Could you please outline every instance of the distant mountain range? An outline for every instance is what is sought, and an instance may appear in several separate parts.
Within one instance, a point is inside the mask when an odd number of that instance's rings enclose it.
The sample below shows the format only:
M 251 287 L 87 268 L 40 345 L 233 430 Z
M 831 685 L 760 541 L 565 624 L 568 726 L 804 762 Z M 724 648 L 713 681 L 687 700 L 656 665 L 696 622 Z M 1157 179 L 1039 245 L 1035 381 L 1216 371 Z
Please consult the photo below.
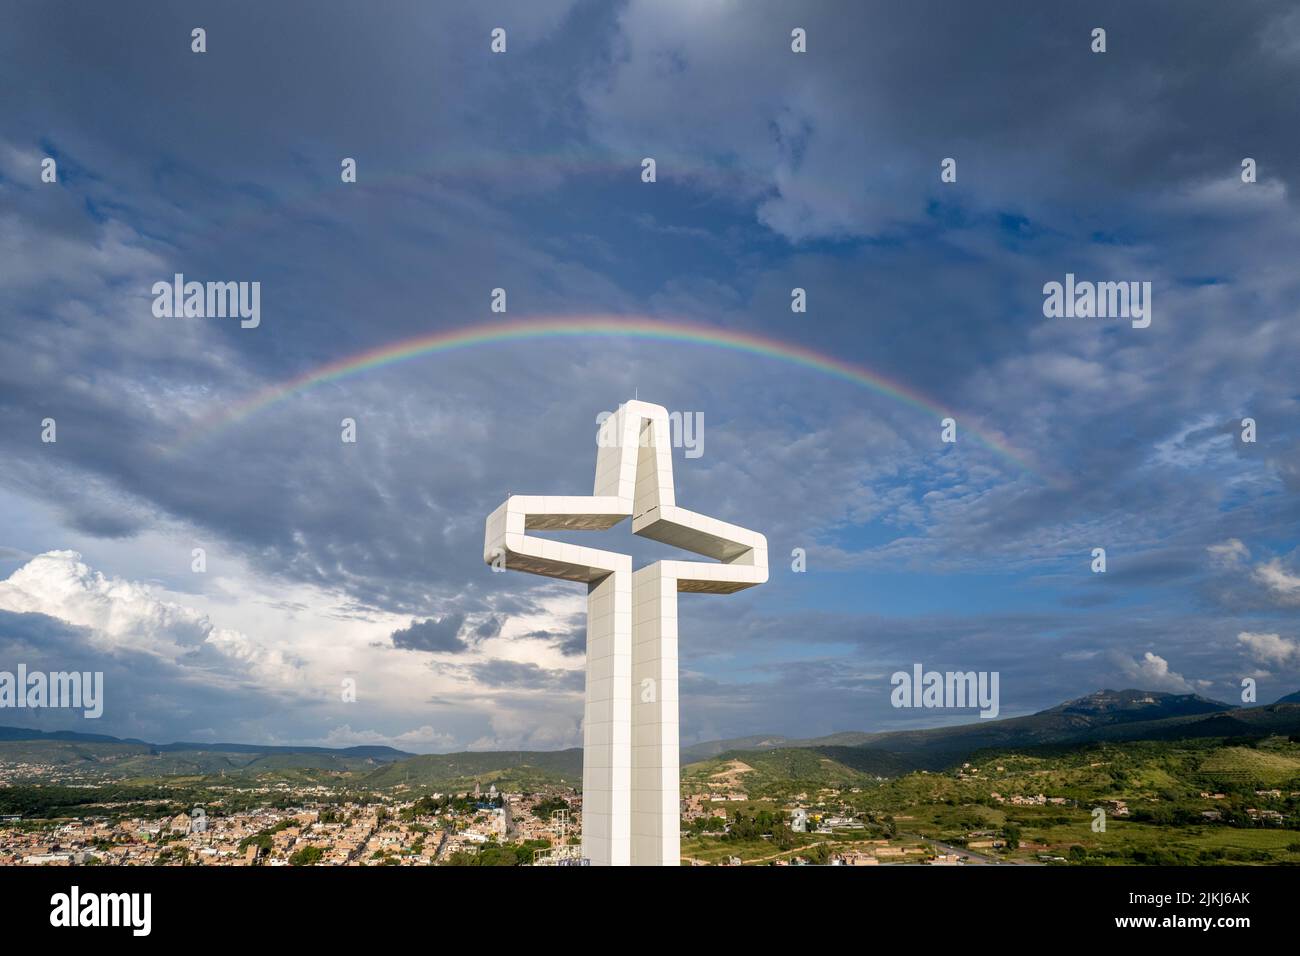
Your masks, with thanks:
M 22 728 L 0 726 L 0 741 L 36 741 L 40 740 L 137 745 L 161 753 L 189 751 L 247 754 L 315 754 L 365 758 L 382 761 L 400 760 L 416 755 L 385 746 L 357 746 L 345 748 L 333 748 L 302 746 L 280 746 L 248 744 L 177 742 L 165 744 L 155 744 L 132 738 L 118 738 L 113 736 L 65 731 L 46 732 Z
M 707 742 L 682 748 L 683 762 L 715 758 L 729 753 L 795 749 L 834 751 L 837 758 L 859 752 L 851 764 L 877 773 L 905 768 L 936 769 L 948 766 L 981 749 L 1010 749 L 1111 740 L 1144 740 L 1263 735 L 1270 733 L 1300 734 L 1300 693 L 1289 695 L 1271 705 L 1243 708 L 1191 694 L 1181 695 L 1131 689 L 1116 691 L 1105 689 L 1031 715 L 992 721 L 980 720 L 958 726 L 876 733 L 842 732 L 819 738 L 793 739 L 772 735 Z
M 154 783 L 166 778 L 185 778 L 185 782 L 197 786 L 229 779 L 255 778 L 264 783 L 326 784 L 368 790 L 397 788 L 467 790 L 478 784 L 524 789 L 551 783 L 579 786 L 582 772 L 582 751 L 578 749 L 550 752 L 515 751 L 417 755 L 380 745 L 338 748 L 180 742 L 161 744 L 72 731 L 45 732 L 17 727 L 0 727 L 0 765 L 41 765 L 52 769 L 33 773 L 31 779 L 68 779 L 70 773 L 129 783 Z
M 795 772 L 818 761 L 830 761 L 859 773 L 892 777 L 914 770 L 947 768 L 984 749 L 1005 751 L 1106 741 L 1131 741 L 1300 734 L 1300 691 L 1268 706 L 1239 707 L 1200 697 L 1129 689 L 1100 691 L 1027 716 L 936 728 L 877 733 L 845 732 L 805 740 L 767 734 L 697 744 L 682 748 L 682 763 L 764 754 L 766 765 Z M 384 745 L 337 748 L 179 742 L 162 744 L 75 732 L 47 732 L 0 726 L 0 764 L 37 763 L 101 773 L 124 780 L 183 775 L 197 777 L 273 774 L 281 779 L 319 780 L 330 776 L 349 787 L 379 789 L 399 787 L 456 789 L 490 783 L 526 787 L 548 783 L 580 784 L 583 752 L 579 749 L 544 752 L 520 751 L 414 755 Z

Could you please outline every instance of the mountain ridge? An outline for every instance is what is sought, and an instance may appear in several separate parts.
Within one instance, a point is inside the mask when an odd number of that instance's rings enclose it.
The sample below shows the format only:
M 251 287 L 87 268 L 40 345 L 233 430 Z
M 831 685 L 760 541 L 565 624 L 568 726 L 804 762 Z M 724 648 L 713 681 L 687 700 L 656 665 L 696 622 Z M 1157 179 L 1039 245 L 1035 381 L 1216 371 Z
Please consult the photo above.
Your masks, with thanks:
M 875 732 L 846 731 L 814 738 L 794 738 L 770 734 L 699 743 L 681 748 L 682 764 L 761 753 L 809 751 L 865 772 L 890 775 L 914 769 L 942 769 L 985 749 L 1017 749 L 1107 741 L 1260 736 L 1270 734 L 1300 734 L 1300 693 L 1285 696 L 1274 704 L 1241 707 L 1191 694 L 1103 689 L 1029 715 L 941 727 Z M 359 772 L 358 784 L 384 788 L 500 778 L 530 783 L 552 778 L 576 785 L 581 779 L 581 748 L 552 751 L 466 751 L 444 754 L 415 755 L 386 746 L 329 747 L 185 742 L 158 744 L 106 735 L 0 726 L 0 758 L 23 759 L 47 753 L 52 763 L 112 766 L 116 762 L 122 772 L 202 773 L 314 770 Z
M 133 738 L 121 738 L 110 735 L 85 733 L 74 731 L 46 731 L 10 726 L 0 726 L 0 742 L 54 741 L 80 743 L 122 744 L 146 747 L 157 753 L 192 752 L 286 755 L 291 754 L 313 754 L 380 759 L 406 759 L 418 755 L 383 745 L 361 745 L 343 748 L 334 748 L 314 746 L 272 745 L 225 743 L 176 742 L 160 744 Z
M 1178 720 L 1241 711 L 1240 707 L 1193 694 L 1176 694 L 1136 689 L 1113 690 L 1105 688 L 1028 715 L 938 727 L 873 732 L 843 731 L 820 737 L 795 739 L 774 735 L 756 735 L 728 740 L 702 742 L 681 748 L 683 759 L 708 759 L 726 752 L 786 748 L 848 747 L 906 753 L 924 749 L 959 752 L 982 748 L 970 745 L 986 739 L 984 746 L 1034 746 L 1046 743 L 1063 743 L 1092 734 L 1107 736 L 1123 735 L 1123 726 L 1166 720 Z

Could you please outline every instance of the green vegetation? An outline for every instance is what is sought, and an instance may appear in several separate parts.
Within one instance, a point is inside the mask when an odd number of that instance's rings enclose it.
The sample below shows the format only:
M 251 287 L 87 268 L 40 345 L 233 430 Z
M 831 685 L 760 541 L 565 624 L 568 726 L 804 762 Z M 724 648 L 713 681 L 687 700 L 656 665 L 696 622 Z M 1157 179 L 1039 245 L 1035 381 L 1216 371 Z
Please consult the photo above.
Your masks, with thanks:
M 289 856 L 289 864 L 292 866 L 307 866 L 319 863 L 324 858 L 324 852 L 320 847 L 314 846 L 308 846 L 297 850 Z
M 1128 864 L 1298 863 L 1300 821 L 1300 747 L 1284 736 L 1249 739 L 1122 742 L 973 755 L 962 775 L 914 773 L 863 791 L 850 802 L 863 811 L 891 814 L 899 827 L 958 846 L 976 839 L 997 839 L 1007 844 L 996 852 L 1016 859 L 1057 858 L 1095 865 Z M 1036 800 L 1039 795 L 1057 802 L 1017 806 L 1014 797 Z M 1094 830 L 1095 808 L 1104 814 L 1105 830 Z
M 250 845 L 256 845 L 261 853 L 265 853 L 271 850 L 273 843 L 272 837 L 278 833 L 297 825 L 294 820 L 283 820 L 271 827 L 264 829 L 258 833 L 245 838 L 238 845 L 239 852 L 245 852 Z
M 779 849 L 786 850 L 794 848 L 798 843 L 783 812 L 760 809 L 748 813 L 738 810 L 731 819 L 728 832 L 723 841 L 745 843 L 760 839 L 766 839 Z
M 379 790 L 400 786 L 433 791 L 472 791 L 477 784 L 484 790 L 494 784 L 501 790 L 520 791 L 536 791 L 547 785 L 574 784 L 582 781 L 581 750 L 573 749 L 556 752 L 480 752 L 438 755 L 423 755 L 383 766 L 360 778 L 357 784 L 368 789 Z
M 682 768 L 685 794 L 727 794 L 730 800 L 703 804 L 705 816 L 685 825 L 683 857 L 706 861 L 773 862 L 801 857 L 816 862 L 850 846 L 863 852 L 887 842 L 893 857 L 910 848 L 917 859 L 955 847 L 972 858 L 1086 865 L 1300 863 L 1300 704 L 1231 709 L 1198 698 L 1125 691 L 1096 694 L 1026 718 L 895 734 L 840 734 L 814 741 L 753 739 L 757 749 L 729 750 Z M 351 752 L 238 749 L 212 752 L 114 741 L 0 740 L 0 763 L 20 761 L 45 767 L 0 789 L 0 815 L 20 817 L 7 826 L 26 831 L 54 830 L 66 818 L 159 820 L 203 805 L 212 819 L 259 807 L 289 810 L 302 807 L 302 786 L 310 786 L 323 824 L 345 823 L 342 803 L 375 807 L 381 824 L 394 815 L 410 826 L 422 818 L 439 817 L 435 829 L 463 830 L 481 805 L 500 805 L 500 798 L 446 795 L 488 789 L 536 791 L 549 784 L 574 785 L 581 777 L 581 751 L 448 754 L 404 758 Z M 529 862 L 538 844 L 489 844 L 454 855 L 452 865 L 516 865 Z M 146 825 L 165 862 L 187 862 L 171 833 Z M 238 847 L 270 850 L 275 833 L 296 824 L 290 820 L 246 838 Z M 785 813 L 792 804 L 805 808 L 816 833 L 792 833 Z M 556 797 L 533 808 L 540 820 L 569 805 Z M 376 859 L 394 865 L 398 856 L 381 852 Z M 830 832 L 828 819 L 849 817 Z M 415 801 L 400 811 L 388 804 Z
M 468 814 L 482 804 L 493 806 L 501 806 L 501 798 L 475 798 L 471 796 L 452 796 L 444 795 L 437 797 L 427 795 L 417 799 L 410 807 L 403 808 L 398 815 L 403 822 L 410 822 L 420 817 L 451 813 L 459 815 Z M 387 819 L 387 810 L 379 810 L 381 819 Z
M 501 844 L 489 842 L 481 846 L 477 852 L 461 851 L 454 853 L 448 858 L 446 865 L 455 866 L 513 866 L 528 865 L 532 863 L 535 851 L 549 847 L 551 842 L 544 840 L 532 840 L 514 844 Z
M 714 790 L 742 789 L 751 796 L 769 799 L 782 799 L 811 788 L 865 786 L 876 783 L 876 774 L 854 769 L 836 756 L 853 758 L 852 754 L 837 754 L 839 750 L 850 751 L 854 748 L 807 748 L 803 749 L 778 749 L 750 752 L 730 752 L 715 758 L 688 765 L 683 768 L 683 788 L 688 792 L 708 792 Z M 834 757 L 823 752 L 827 750 L 837 753 Z M 897 763 L 886 759 L 883 763 Z
M 688 831 L 693 837 L 708 833 L 713 834 L 721 834 L 726 825 L 726 819 L 716 816 L 701 817 L 694 820 L 689 824 Z
M 554 812 L 562 810 L 570 810 L 569 802 L 557 797 L 546 800 L 540 801 L 533 807 L 533 814 L 539 819 L 545 820 L 549 821 Z
M 189 859 L 189 849 L 183 846 L 175 846 L 166 848 L 159 853 L 156 861 L 158 865 L 163 865 L 171 863 L 175 863 L 183 865 L 187 863 Z
M 534 791 L 550 785 L 574 785 L 581 781 L 581 751 L 577 749 L 555 752 L 480 752 L 440 755 L 411 756 L 383 748 L 354 748 L 347 750 L 237 747 L 208 751 L 197 745 L 169 745 L 165 747 L 111 740 L 77 741 L 43 738 L 27 740 L 0 740 L 0 765 L 39 765 L 75 775 L 76 782 L 119 783 L 142 786 L 164 782 L 170 786 L 206 787 L 263 785 L 324 786 L 370 791 L 406 788 L 427 791 L 472 791 L 477 783 L 485 790 L 494 783 L 501 790 Z M 49 773 L 44 770 L 18 782 L 46 782 Z
M 717 838 L 717 821 L 706 818 L 688 824 L 682 855 L 715 863 L 733 855 L 745 861 L 771 860 L 785 847 L 808 859 L 806 839 L 833 847 L 837 842 L 878 838 L 902 843 L 935 840 L 975 855 L 1013 861 L 1102 865 L 1133 864 L 1300 863 L 1300 745 L 1288 735 L 1236 736 L 1220 739 L 1123 741 L 980 752 L 940 772 L 916 771 L 884 780 L 848 773 L 853 769 L 813 748 L 796 757 L 787 751 L 735 752 L 687 766 L 682 780 L 688 792 L 742 791 L 765 802 L 742 805 L 776 807 L 796 798 L 817 819 L 819 813 L 856 817 L 866 831 L 786 835 L 770 815 L 745 810 L 733 817 L 728 835 Z M 1105 830 L 1094 830 L 1095 809 L 1105 814 Z
M 51 817 L 92 814 L 107 816 L 123 815 L 123 811 L 113 809 L 112 804 L 130 804 L 130 816 L 159 817 L 174 815 L 203 801 L 207 794 L 203 790 L 157 784 L 138 786 L 119 784 L 109 784 L 91 789 L 83 787 L 19 785 L 0 788 L 0 815 L 21 815 L 25 817 Z

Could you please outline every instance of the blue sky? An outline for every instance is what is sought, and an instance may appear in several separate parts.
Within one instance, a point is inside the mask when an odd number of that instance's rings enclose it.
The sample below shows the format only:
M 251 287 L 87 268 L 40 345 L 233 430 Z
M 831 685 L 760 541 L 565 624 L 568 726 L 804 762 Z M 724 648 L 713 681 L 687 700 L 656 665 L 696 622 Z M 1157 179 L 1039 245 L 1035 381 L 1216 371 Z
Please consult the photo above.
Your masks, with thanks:
M 1300 14 L 1283 2 L 1042 5 L 533 0 L 477 4 L 15 3 L 0 48 L 0 665 L 104 670 L 105 716 L 90 722 L 56 711 L 0 714 L 5 723 L 166 739 L 395 744 L 415 751 L 580 744 L 582 591 L 482 567 L 482 521 L 506 493 L 585 494 L 593 478 L 595 415 L 633 396 L 705 417 L 705 455 L 674 454 L 679 504 L 764 531 L 774 559 L 770 584 L 730 597 L 682 597 L 683 739 L 915 727 L 936 715 L 890 708 L 889 674 L 912 666 L 1000 671 L 1003 715 L 1030 712 L 1103 687 L 1136 687 L 1237 700 L 1242 677 L 1256 678 L 1262 703 L 1300 688 L 1298 219 Z M 205 417 L 321 365 L 405 339 L 490 322 L 491 289 L 507 288 L 509 317 L 604 314 L 693 322 L 809 347 L 902 384 L 958 418 L 958 444 L 942 445 L 937 415 L 794 363 L 690 344 L 605 339 L 507 342 L 395 364 L 306 390 L 216 433 L 196 432 Z M 194 280 L 261 282 L 261 324 L 154 317 L 150 287 L 179 271 Z M 1153 323 L 1043 317 L 1043 285 L 1065 277 L 1152 283 Z M 974 422 L 1035 464 L 1031 471 L 975 442 Z M 603 545 L 664 554 L 616 530 Z M 341 418 L 358 420 L 358 443 L 339 442 Z M 791 288 L 807 289 L 808 312 L 790 312 Z M 807 29 L 808 53 L 790 52 L 792 28 Z M 357 183 L 340 182 L 341 158 L 357 159 Z M 507 53 L 490 53 L 492 28 L 507 29 Z M 1107 53 L 1090 52 L 1092 28 L 1107 29 Z M 1089 571 L 1094 547 L 1107 548 L 1107 573 Z M 192 28 L 207 29 L 207 53 L 191 53 Z M 957 182 L 940 182 L 942 158 L 957 159 Z M 640 181 L 644 156 L 657 159 L 657 183 Z M 57 159 L 58 182 L 41 183 L 43 158 Z M 807 573 L 790 571 L 791 549 L 807 550 Z M 1241 418 L 1256 419 L 1258 441 L 1241 441 Z M 44 418 L 57 420 L 58 442 L 40 442 Z M 1257 182 L 1241 182 L 1242 158 L 1257 160 Z M 193 548 L 206 549 L 207 573 L 191 571 Z M 357 701 L 340 700 L 342 680 L 357 681 Z

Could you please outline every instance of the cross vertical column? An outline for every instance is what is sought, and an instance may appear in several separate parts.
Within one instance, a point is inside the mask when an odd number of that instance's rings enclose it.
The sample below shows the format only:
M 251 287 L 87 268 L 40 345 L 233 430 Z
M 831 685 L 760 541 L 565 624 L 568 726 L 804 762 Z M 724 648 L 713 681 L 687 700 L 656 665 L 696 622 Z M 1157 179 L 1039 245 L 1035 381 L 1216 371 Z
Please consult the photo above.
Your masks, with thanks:
M 587 656 L 584 729 L 582 852 L 592 865 L 628 865 L 630 859 L 631 775 L 631 688 L 632 574 L 628 571 L 616 571 L 588 584 Z
M 666 572 L 662 561 L 633 572 L 632 713 L 632 865 L 680 866 L 680 825 L 677 580 Z
M 602 419 L 592 496 L 512 496 L 486 519 L 484 559 L 497 570 L 518 570 L 588 585 L 587 666 L 584 711 L 583 856 L 594 865 L 680 865 L 680 814 L 677 592 L 731 593 L 768 581 L 766 540 L 762 534 L 675 506 L 669 414 L 662 406 L 635 401 L 622 404 L 615 415 Z M 630 517 L 633 533 L 712 559 L 710 563 L 667 559 L 633 573 L 631 556 L 539 537 L 528 532 L 605 530 Z

